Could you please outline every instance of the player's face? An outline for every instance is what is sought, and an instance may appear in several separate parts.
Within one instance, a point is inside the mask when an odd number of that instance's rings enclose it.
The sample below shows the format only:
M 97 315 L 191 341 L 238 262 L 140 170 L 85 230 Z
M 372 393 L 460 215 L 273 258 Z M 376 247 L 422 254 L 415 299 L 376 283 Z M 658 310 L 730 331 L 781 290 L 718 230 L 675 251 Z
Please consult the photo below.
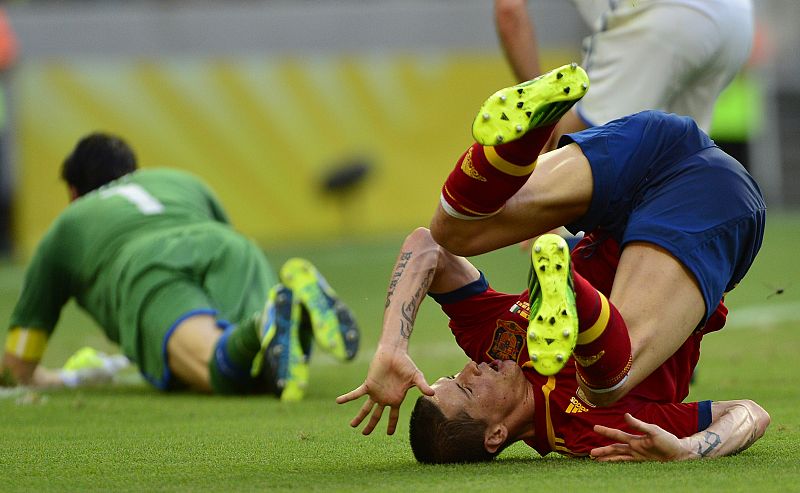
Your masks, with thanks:
M 497 360 L 490 364 L 485 363 L 477 364 L 471 360 L 462 371 L 452 377 L 439 378 L 432 386 L 436 392 L 432 399 L 437 403 L 444 414 L 449 417 L 455 416 L 460 410 L 466 411 L 473 419 L 482 419 L 490 423 L 501 420 L 520 404 L 526 397 L 528 383 L 521 370 L 515 362 L 509 360 L 501 361 Z

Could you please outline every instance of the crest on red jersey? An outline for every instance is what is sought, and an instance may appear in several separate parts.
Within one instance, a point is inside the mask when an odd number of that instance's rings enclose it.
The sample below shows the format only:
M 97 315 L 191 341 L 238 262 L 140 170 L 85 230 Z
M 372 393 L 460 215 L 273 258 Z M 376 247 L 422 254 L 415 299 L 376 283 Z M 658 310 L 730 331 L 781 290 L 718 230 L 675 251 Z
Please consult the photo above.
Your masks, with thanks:
M 492 359 L 517 361 L 521 352 L 525 338 L 526 331 L 514 322 L 503 320 L 497 320 L 497 326 L 494 332 L 492 344 L 486 354 Z

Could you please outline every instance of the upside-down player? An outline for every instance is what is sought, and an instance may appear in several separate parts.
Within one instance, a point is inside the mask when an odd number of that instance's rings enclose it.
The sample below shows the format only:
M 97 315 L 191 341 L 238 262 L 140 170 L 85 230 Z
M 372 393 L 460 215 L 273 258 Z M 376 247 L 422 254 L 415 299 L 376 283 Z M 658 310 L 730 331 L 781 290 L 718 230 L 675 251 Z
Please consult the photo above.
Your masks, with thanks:
M 387 432 L 394 433 L 400 405 L 408 389 L 416 385 L 425 395 L 419 397 L 411 417 L 410 439 L 415 458 L 424 463 L 472 462 L 490 460 L 511 444 L 522 439 L 542 455 L 552 452 L 575 457 L 590 455 L 600 460 L 681 460 L 728 455 L 743 450 L 763 435 L 771 418 L 759 405 L 749 400 L 684 402 L 703 335 L 723 327 L 726 311 L 722 303 L 703 329 L 692 335 L 672 356 L 647 379 L 610 407 L 595 407 L 577 386 L 575 365 L 568 365 L 554 375 L 544 376 L 534 370 L 526 349 L 526 326 L 531 312 L 527 291 L 520 294 L 499 293 L 490 288 L 486 278 L 467 259 L 453 255 L 435 243 L 427 229 L 419 228 L 407 237 L 395 266 L 381 338 L 364 384 L 336 400 L 341 404 L 367 395 L 367 399 L 350 425 L 358 427 L 372 410 L 372 416 L 362 432 L 369 435 L 380 421 L 385 404 L 391 407 Z M 450 319 L 452 334 L 471 361 L 454 377 L 440 378 L 430 387 L 408 354 L 409 339 L 413 331 L 416 313 L 426 293 L 439 303 Z M 573 254 L 576 297 L 597 300 L 599 295 L 588 283 L 609 287 L 618 253 L 611 242 L 593 245 L 591 236 L 583 239 Z M 564 277 L 570 270 L 570 258 L 564 255 L 548 265 L 554 269 L 538 273 L 538 281 L 543 287 Z M 534 245 L 534 250 L 554 248 L 567 253 L 566 241 L 555 235 L 543 235 Z M 533 267 L 540 265 L 534 253 Z M 595 313 L 595 321 L 604 315 Z
M 610 405 L 643 381 L 707 321 L 725 295 L 745 276 L 761 245 L 767 208 L 756 183 L 737 161 L 719 149 L 690 118 L 654 111 L 645 111 L 561 138 L 560 149 L 538 156 L 560 116 L 585 94 L 589 82 L 585 72 L 574 64 L 557 69 L 529 82 L 499 91 L 485 102 L 472 124 L 476 141 L 461 158 L 443 185 L 440 204 L 430 224 L 433 237 L 442 246 L 456 255 L 476 255 L 532 238 L 565 224 L 570 231 L 591 233 L 597 242 L 613 241 L 620 248 L 619 263 L 613 278 L 613 287 L 595 303 L 576 302 L 571 284 L 559 284 L 540 307 L 536 302 L 541 295 L 532 277 L 531 302 L 538 309 L 528 328 L 528 349 L 535 368 L 542 374 L 553 374 L 566 364 L 570 353 L 574 354 L 581 386 L 593 404 Z M 587 311 L 595 310 L 597 302 L 608 312 L 608 320 L 595 330 Z

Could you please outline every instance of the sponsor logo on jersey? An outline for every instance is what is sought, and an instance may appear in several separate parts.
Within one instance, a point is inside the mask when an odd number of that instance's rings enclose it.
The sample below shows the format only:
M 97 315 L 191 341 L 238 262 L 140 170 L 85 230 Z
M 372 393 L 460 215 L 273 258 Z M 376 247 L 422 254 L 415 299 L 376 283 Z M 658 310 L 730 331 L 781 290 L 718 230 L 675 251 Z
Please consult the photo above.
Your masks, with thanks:
M 529 320 L 530 308 L 530 303 L 527 301 L 520 300 L 510 307 L 509 311 L 518 315 L 526 320 Z
M 567 407 L 565 412 L 569 414 L 574 414 L 586 412 L 590 410 L 582 404 L 575 396 L 570 398 L 570 403 Z

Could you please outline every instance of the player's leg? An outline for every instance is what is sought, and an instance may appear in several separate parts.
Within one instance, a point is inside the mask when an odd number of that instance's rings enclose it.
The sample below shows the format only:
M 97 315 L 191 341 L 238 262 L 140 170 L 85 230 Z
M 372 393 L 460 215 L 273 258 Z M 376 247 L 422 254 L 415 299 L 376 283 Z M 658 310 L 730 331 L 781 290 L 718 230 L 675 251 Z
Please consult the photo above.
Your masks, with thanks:
M 197 391 L 211 393 L 213 389 L 211 383 L 209 363 L 222 332 L 217 325 L 216 318 L 209 314 L 202 314 L 187 318 L 179 323 L 169 338 L 167 344 L 167 356 L 169 367 L 173 376 L 190 388 Z
M 624 319 L 630 336 L 631 353 L 633 357 L 628 379 L 619 387 L 610 392 L 598 393 L 581 381 L 582 387 L 591 401 L 601 405 L 613 402 L 640 383 L 680 347 L 703 319 L 706 309 L 704 298 L 696 279 L 682 263 L 664 249 L 650 243 L 631 243 L 623 250 L 609 301 L 615 306 Z
M 561 370 L 571 355 L 575 358 L 579 379 L 589 388 L 606 393 L 622 385 L 627 378 L 631 363 L 631 346 L 625 321 L 613 305 L 572 267 L 569 249 L 565 240 L 557 235 L 547 234 L 540 237 L 534 242 L 531 259 L 531 272 L 529 281 L 530 309 L 527 344 L 532 366 L 541 374 L 552 375 Z
M 265 309 L 236 325 L 229 325 L 223 329 L 216 317 L 210 314 L 189 315 L 180 320 L 167 335 L 166 356 L 173 385 L 177 382 L 196 391 L 223 394 L 273 393 L 285 400 L 296 400 L 302 397 L 308 379 L 307 362 L 308 346 L 304 347 L 299 338 L 299 306 L 292 303 L 291 294 L 285 287 L 278 285 L 271 290 Z
M 461 255 L 471 255 L 492 249 L 493 244 L 518 241 L 532 237 L 518 234 L 518 239 L 509 241 L 503 231 L 510 222 L 512 226 L 523 225 L 526 231 L 533 229 L 540 233 L 565 223 L 557 220 L 548 227 L 541 226 L 547 219 L 537 217 L 532 225 L 508 212 L 512 198 L 531 178 L 544 180 L 558 189 L 553 196 L 572 195 L 567 186 L 558 185 L 559 178 L 569 177 L 568 173 L 557 173 L 558 177 L 548 174 L 554 167 L 535 173 L 543 163 L 538 157 L 559 118 L 584 94 L 588 86 L 588 80 L 582 69 L 574 65 L 559 68 L 529 82 L 498 91 L 484 103 L 473 124 L 473 134 L 477 142 L 463 154 L 443 185 L 440 204 L 431 225 L 434 238 L 448 250 Z M 502 239 L 492 238 L 486 245 L 474 233 L 478 230 L 485 232 L 486 228 L 498 233 Z M 457 244 L 461 238 L 467 239 L 467 246 Z M 587 168 L 588 185 L 591 189 L 591 177 Z M 558 153 L 559 161 L 570 156 Z M 473 224 L 475 219 L 481 219 L 478 225 Z
M 435 240 L 453 254 L 468 257 L 484 253 L 529 239 L 576 220 L 588 210 L 593 191 L 592 171 L 587 159 L 577 144 L 571 144 L 540 156 L 535 170 L 521 189 L 508 199 L 502 209 L 495 215 L 478 221 L 462 220 L 449 215 L 440 204 L 433 217 L 430 228 Z

